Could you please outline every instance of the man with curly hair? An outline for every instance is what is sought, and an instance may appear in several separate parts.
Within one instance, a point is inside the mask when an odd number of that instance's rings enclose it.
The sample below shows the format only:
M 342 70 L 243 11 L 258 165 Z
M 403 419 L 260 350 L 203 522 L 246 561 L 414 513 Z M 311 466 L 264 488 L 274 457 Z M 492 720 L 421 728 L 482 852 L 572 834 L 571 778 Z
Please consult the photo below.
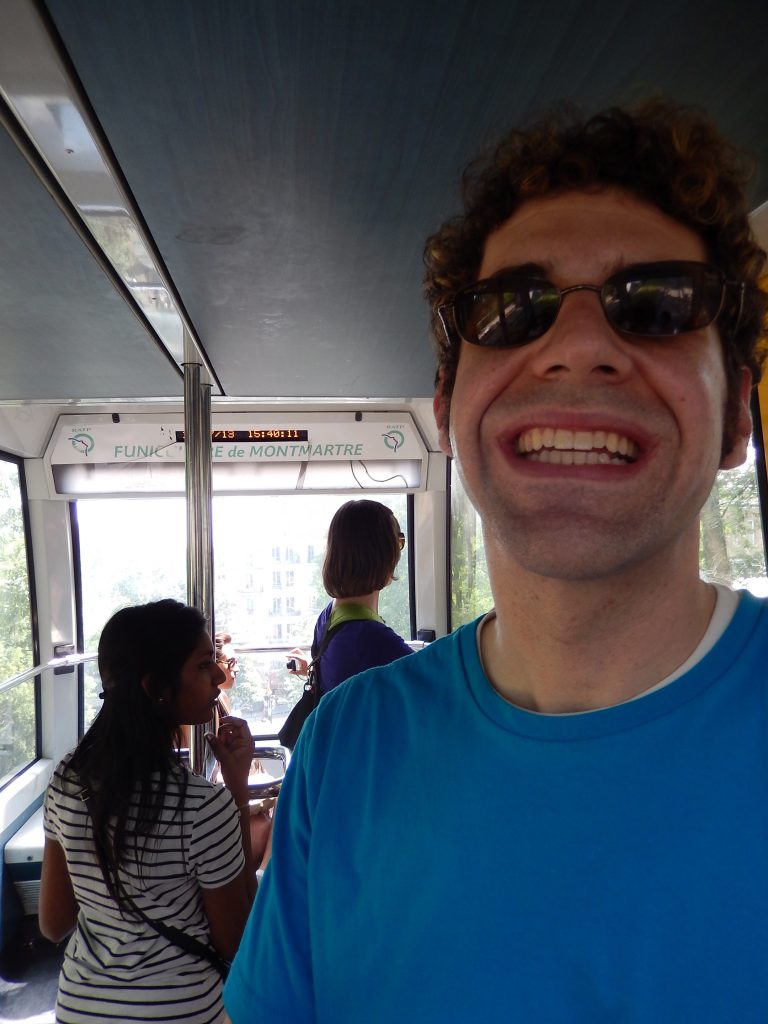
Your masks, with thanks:
M 296 1022 L 475 1022 L 671 1024 L 768 1021 L 768 604 L 703 582 L 698 573 L 699 515 L 718 471 L 743 462 L 751 430 L 748 399 L 761 370 L 766 302 L 758 284 L 766 259 L 749 230 L 741 158 L 702 114 L 656 100 L 586 119 L 566 110 L 511 135 L 465 178 L 465 210 L 428 240 L 425 259 L 439 362 L 435 407 L 442 449 L 451 455 L 483 525 L 495 610 L 412 658 L 357 676 L 325 699 L 305 728 L 281 798 L 271 863 L 224 996 L 234 1024 L 282 1016 Z

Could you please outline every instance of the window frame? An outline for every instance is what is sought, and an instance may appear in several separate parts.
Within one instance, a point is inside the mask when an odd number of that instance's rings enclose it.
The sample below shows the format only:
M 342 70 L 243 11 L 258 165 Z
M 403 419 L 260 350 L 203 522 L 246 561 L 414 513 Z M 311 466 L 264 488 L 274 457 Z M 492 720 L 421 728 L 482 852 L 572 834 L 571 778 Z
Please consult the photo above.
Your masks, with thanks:
M 32 536 L 24 459 L 0 448 L 0 460 L 15 465 L 18 472 L 27 577 L 28 584 L 32 655 L 31 667 L 40 665 L 39 620 L 35 580 Z M 38 673 L 33 679 L 34 709 L 35 728 L 34 733 L 34 753 L 32 759 L 20 766 L 0 787 L 1 792 L 32 765 L 41 758 L 42 734 L 41 674 Z

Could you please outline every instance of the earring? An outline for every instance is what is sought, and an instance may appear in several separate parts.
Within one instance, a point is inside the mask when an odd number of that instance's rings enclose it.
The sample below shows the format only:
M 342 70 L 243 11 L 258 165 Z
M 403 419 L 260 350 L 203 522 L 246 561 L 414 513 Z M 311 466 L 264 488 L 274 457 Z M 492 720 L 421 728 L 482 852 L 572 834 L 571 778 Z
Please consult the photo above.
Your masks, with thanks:
M 157 698 L 157 703 L 160 704 L 164 704 L 166 700 L 166 698 L 161 696 Z

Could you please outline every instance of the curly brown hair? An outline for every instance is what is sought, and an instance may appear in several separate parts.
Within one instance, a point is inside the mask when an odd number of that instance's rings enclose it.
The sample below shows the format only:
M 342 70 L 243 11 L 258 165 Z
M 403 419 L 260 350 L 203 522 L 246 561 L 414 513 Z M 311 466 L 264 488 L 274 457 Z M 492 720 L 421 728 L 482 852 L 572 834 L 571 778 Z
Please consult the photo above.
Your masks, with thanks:
M 730 278 L 747 282 L 743 307 L 735 331 L 726 320 L 720 322 L 728 387 L 727 435 L 738 413 L 741 367 L 748 367 L 754 383 L 760 379 L 766 348 L 766 313 L 768 297 L 757 285 L 767 259 L 749 226 L 745 189 L 753 168 L 744 154 L 721 136 L 708 116 L 695 108 L 683 107 L 658 97 L 627 108 L 613 108 L 586 119 L 573 105 L 563 104 L 527 128 L 512 130 L 493 151 L 470 164 L 463 176 L 464 213 L 445 222 L 425 243 L 425 293 L 431 307 L 433 333 L 445 395 L 452 391 L 459 354 L 458 341 L 445 336 L 436 311 L 459 289 L 475 281 L 488 236 L 511 217 L 525 200 L 573 190 L 592 191 L 607 187 L 620 188 L 649 202 L 702 237 L 711 261 Z

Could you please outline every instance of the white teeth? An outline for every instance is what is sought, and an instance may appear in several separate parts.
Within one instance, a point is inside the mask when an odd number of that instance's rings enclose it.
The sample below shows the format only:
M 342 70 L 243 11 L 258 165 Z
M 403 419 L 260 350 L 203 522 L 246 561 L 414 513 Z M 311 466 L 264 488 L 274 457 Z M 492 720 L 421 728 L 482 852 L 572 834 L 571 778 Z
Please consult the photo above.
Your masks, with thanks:
M 586 431 L 576 431 L 574 434 L 574 440 L 573 445 L 574 449 L 582 451 L 588 451 L 592 449 L 593 445 L 593 433 Z
M 519 435 L 516 444 L 517 451 L 531 460 L 568 465 L 601 464 L 624 465 L 635 460 L 637 456 L 637 446 L 632 440 L 613 431 L 598 430 L 594 431 L 580 430 L 575 431 L 567 428 L 534 427 Z
M 544 449 L 532 453 L 527 457 L 529 461 L 562 465 L 579 465 L 584 464 L 593 465 L 597 464 L 614 465 L 627 465 L 626 460 L 617 455 L 612 456 L 605 452 L 588 452 L 590 453 L 562 451 L 554 449 Z

